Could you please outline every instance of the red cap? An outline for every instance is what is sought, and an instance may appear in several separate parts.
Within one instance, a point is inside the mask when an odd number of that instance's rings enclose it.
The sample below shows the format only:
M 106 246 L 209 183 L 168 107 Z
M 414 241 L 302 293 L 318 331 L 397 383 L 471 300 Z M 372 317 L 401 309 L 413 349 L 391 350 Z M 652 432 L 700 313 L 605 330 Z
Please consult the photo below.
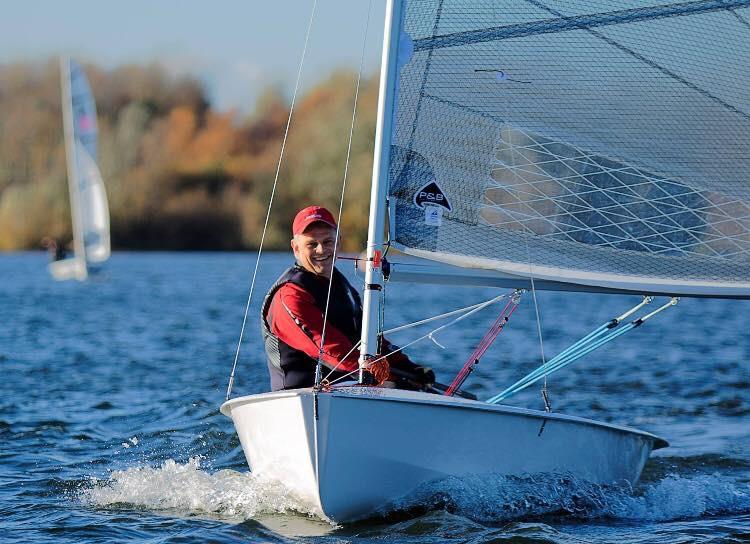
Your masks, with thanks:
M 318 206 L 309 206 L 299 211 L 294 218 L 292 229 L 294 235 L 303 233 L 312 223 L 319 222 L 325 223 L 333 228 L 336 228 L 336 222 L 332 214 L 325 208 Z

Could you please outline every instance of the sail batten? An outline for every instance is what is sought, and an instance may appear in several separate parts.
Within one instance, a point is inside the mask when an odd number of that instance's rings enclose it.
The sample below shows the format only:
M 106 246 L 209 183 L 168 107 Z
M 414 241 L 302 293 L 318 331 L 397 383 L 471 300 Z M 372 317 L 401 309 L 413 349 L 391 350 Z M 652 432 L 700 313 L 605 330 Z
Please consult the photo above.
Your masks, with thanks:
M 526 2 L 466 0 L 407 1 L 399 52 L 399 73 L 388 182 L 392 240 L 407 253 L 460 266 L 484 268 L 527 278 L 537 275 L 579 288 L 635 290 L 680 295 L 750 297 L 750 96 L 746 90 L 750 84 L 750 1 L 700 1 L 664 4 L 641 0 L 597 3 L 595 13 L 590 2 L 573 2 L 552 8 L 536 0 Z

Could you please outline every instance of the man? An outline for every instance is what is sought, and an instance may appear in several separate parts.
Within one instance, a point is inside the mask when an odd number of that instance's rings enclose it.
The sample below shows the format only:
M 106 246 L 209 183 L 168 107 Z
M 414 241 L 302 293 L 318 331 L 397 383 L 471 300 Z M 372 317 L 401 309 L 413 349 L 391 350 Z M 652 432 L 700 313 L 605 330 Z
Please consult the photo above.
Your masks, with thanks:
M 358 293 L 334 266 L 334 253 L 337 231 L 335 219 L 327 209 L 317 206 L 310 206 L 298 212 L 293 222 L 291 246 L 297 263 L 285 272 L 272 287 L 264 300 L 261 319 L 272 391 L 314 386 L 315 371 L 319 354 L 322 362 L 322 377 L 332 381 L 341 378 L 357 379 L 359 351 L 354 348 L 361 336 L 362 305 Z M 397 388 L 420 389 L 427 387 L 435 381 L 433 370 L 415 364 L 401 351 L 376 360 L 367 369 L 376 384 L 380 385 L 387 381 L 395 382 Z M 327 318 L 324 332 L 324 319 L 330 279 L 333 275 Z M 396 348 L 383 340 L 380 353 L 388 354 Z M 325 344 L 321 354 L 320 345 L 323 340 Z
M 51 237 L 45 236 L 41 242 L 42 246 L 47 250 L 51 262 L 62 260 L 66 258 L 66 252 L 63 243 L 58 241 Z

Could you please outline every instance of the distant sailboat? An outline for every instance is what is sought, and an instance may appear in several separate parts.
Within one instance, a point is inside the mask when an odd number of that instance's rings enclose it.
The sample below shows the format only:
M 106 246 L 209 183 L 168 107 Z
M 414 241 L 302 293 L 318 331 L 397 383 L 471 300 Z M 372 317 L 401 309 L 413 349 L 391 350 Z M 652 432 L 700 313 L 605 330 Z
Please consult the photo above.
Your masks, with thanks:
M 83 280 L 87 278 L 91 265 L 104 263 L 110 255 L 109 212 L 105 188 L 96 162 L 98 134 L 95 103 L 88 82 L 80 65 L 71 59 L 61 58 L 62 108 L 63 114 L 69 189 L 73 234 L 74 253 L 73 257 L 50 263 L 49 268 L 53 277 L 58 280 L 76 279 Z

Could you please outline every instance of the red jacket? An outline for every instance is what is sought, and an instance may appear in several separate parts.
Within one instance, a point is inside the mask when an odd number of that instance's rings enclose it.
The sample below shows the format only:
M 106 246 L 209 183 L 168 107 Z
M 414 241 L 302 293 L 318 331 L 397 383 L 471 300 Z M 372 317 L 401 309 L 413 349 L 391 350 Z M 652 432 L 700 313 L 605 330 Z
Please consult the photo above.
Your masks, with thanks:
M 300 350 L 313 359 L 317 359 L 323 335 L 323 313 L 316 305 L 314 297 L 300 286 L 293 283 L 286 283 L 278 289 L 272 300 L 268 315 L 268 322 L 271 333 L 294 349 Z M 325 344 L 322 356 L 323 362 L 330 368 L 342 372 L 351 372 L 354 379 L 359 366 L 358 362 L 360 354 L 359 349 L 352 349 L 354 345 L 342 332 L 328 322 L 325 328 Z M 388 356 L 389 365 L 405 370 L 411 370 L 417 367 L 403 352 L 398 351 Z M 387 354 L 397 348 L 385 340 L 382 351 Z M 324 378 L 326 373 L 324 368 Z
M 268 313 L 270 331 L 276 336 L 291 347 L 301 351 L 314 359 L 319 358 L 319 347 L 323 339 L 323 314 L 316 305 L 314 297 L 300 286 L 293 283 L 286 283 L 278 289 L 274 296 Z M 358 370 L 359 349 L 352 350 L 353 344 L 343 333 L 327 322 L 325 329 L 325 344 L 322 356 L 323 362 L 332 369 L 338 365 L 337 370 L 346 372 Z

